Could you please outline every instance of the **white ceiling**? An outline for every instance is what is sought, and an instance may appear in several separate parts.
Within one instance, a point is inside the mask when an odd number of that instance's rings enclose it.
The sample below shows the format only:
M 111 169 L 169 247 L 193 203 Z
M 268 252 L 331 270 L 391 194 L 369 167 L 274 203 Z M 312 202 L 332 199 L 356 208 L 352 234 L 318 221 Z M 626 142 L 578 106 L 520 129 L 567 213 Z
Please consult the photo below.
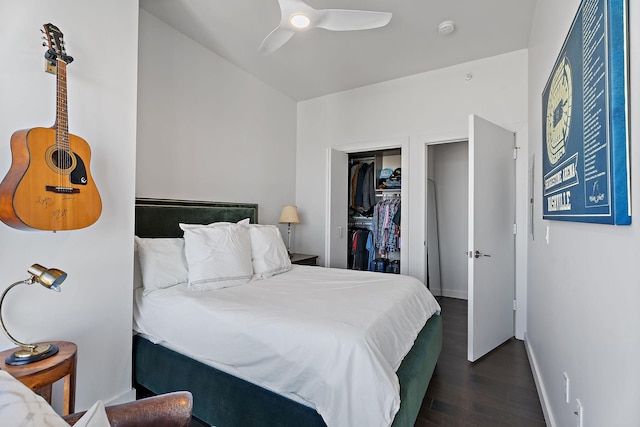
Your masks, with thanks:
M 307 0 L 308 4 L 317 9 L 332 8 L 370 10 L 392 12 L 393 16 L 388 26 L 372 30 L 337 32 L 314 28 L 297 33 L 282 47 L 270 55 L 265 56 L 257 52 L 261 42 L 280 22 L 280 11 L 277 0 L 140 0 L 143 9 L 232 63 L 295 100 L 304 100 L 323 95 L 517 50 L 527 47 L 536 0 Z M 440 36 L 437 30 L 438 24 L 445 20 L 455 20 L 456 30 L 448 36 Z

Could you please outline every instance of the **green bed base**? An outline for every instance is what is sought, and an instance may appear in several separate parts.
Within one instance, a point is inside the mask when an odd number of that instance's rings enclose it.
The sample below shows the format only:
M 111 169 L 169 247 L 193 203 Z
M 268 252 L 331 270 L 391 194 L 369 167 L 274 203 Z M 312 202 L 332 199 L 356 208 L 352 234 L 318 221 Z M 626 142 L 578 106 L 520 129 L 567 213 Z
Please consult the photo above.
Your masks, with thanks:
M 415 423 L 442 348 L 442 316 L 434 315 L 428 321 L 417 337 L 413 347 L 405 357 L 397 372 L 400 384 L 400 390 L 401 406 L 392 423 L 392 427 L 413 427 Z

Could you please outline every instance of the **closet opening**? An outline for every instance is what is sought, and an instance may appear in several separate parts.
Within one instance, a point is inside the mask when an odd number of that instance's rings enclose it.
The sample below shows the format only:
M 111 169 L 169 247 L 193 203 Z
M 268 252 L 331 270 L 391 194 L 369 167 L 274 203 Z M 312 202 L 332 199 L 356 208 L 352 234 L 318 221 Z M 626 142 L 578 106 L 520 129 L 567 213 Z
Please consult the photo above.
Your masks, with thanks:
M 347 177 L 348 211 L 347 268 L 357 270 L 373 271 L 383 273 L 400 273 L 402 238 L 400 227 L 402 175 L 402 154 L 400 148 L 352 153 L 348 154 L 348 172 Z

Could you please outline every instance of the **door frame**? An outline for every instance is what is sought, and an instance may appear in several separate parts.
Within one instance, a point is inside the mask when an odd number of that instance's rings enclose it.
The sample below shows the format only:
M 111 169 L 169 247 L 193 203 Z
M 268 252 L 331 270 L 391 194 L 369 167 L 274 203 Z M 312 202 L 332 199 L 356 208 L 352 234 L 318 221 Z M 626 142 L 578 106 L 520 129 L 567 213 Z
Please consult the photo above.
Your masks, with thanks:
M 468 143 L 469 139 L 468 136 L 465 138 L 433 142 L 425 144 L 425 164 L 427 165 L 425 169 L 425 222 L 428 222 L 428 213 L 430 210 L 429 203 L 429 199 L 426 193 L 428 192 L 429 169 L 430 155 L 430 148 L 438 146 L 443 146 L 453 144 Z M 468 294 L 467 283 L 465 280 L 465 286 L 464 295 L 451 292 L 445 292 L 440 285 L 440 296 L 464 299 L 468 299 Z M 461 256 L 460 259 L 461 260 L 460 264 L 466 268 L 467 262 L 465 255 L 460 251 Z M 460 196 L 461 198 L 466 203 L 468 196 L 468 192 Z M 427 277 L 429 265 L 425 262 L 425 277 Z M 425 238 L 428 242 L 429 237 L 428 232 L 428 225 L 425 231 Z M 442 252 L 440 252 L 440 263 L 442 265 Z M 439 274 L 442 276 L 442 266 Z M 465 271 L 464 277 L 467 278 L 466 269 Z M 463 226 L 467 226 L 467 222 L 464 222 Z M 467 238 L 465 233 L 465 246 Z M 468 150 L 464 153 L 468 156 Z
M 338 144 L 328 147 L 326 151 L 327 169 L 329 171 L 342 166 L 332 164 L 332 150 L 343 152 L 349 154 L 371 151 L 375 151 L 391 149 L 401 149 L 402 165 L 403 176 L 409 176 L 410 169 L 408 152 L 410 139 L 409 137 L 401 137 L 399 138 L 394 138 Z M 325 216 L 326 220 L 325 229 L 325 265 L 330 268 L 332 263 L 331 243 L 331 239 L 340 238 L 346 238 L 348 234 L 348 219 L 345 211 L 344 219 L 338 220 L 332 217 L 332 187 L 342 185 L 332 181 L 334 174 L 328 172 L 326 186 L 327 192 L 325 205 L 326 209 Z M 409 254 L 401 252 L 401 274 L 408 274 L 408 266 Z M 406 183 L 404 180 L 401 190 L 401 197 L 403 205 L 408 201 L 408 179 Z M 409 221 L 408 215 L 401 215 L 401 228 L 408 229 Z M 338 237 L 338 227 L 342 227 L 343 231 L 341 235 L 343 237 Z M 343 188 L 347 188 L 348 181 L 345 177 Z M 345 240 L 344 248 L 346 249 L 347 245 Z M 404 206 L 402 211 L 407 211 Z M 346 251 L 344 255 L 346 261 Z M 344 165 L 346 169 L 349 166 Z

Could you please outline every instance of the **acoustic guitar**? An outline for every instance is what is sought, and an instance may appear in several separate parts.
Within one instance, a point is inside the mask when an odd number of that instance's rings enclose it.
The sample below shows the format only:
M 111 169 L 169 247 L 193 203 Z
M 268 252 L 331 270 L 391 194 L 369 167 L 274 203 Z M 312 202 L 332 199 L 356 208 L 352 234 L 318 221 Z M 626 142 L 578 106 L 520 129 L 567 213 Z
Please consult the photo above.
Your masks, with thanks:
M 101 214 L 102 202 L 89 168 L 91 152 L 89 144 L 83 139 L 68 132 L 67 81 L 66 66 L 74 59 L 66 53 L 62 32 L 54 25 L 45 23 L 44 28 L 48 42 L 48 49 L 45 55 L 49 69 L 55 69 L 57 80 L 56 119 L 54 125 L 48 129 L 40 127 L 15 131 L 11 138 L 12 163 L 10 169 L 0 185 L 0 220 L 11 227 L 28 230 L 69 230 L 85 228 L 95 223 Z

